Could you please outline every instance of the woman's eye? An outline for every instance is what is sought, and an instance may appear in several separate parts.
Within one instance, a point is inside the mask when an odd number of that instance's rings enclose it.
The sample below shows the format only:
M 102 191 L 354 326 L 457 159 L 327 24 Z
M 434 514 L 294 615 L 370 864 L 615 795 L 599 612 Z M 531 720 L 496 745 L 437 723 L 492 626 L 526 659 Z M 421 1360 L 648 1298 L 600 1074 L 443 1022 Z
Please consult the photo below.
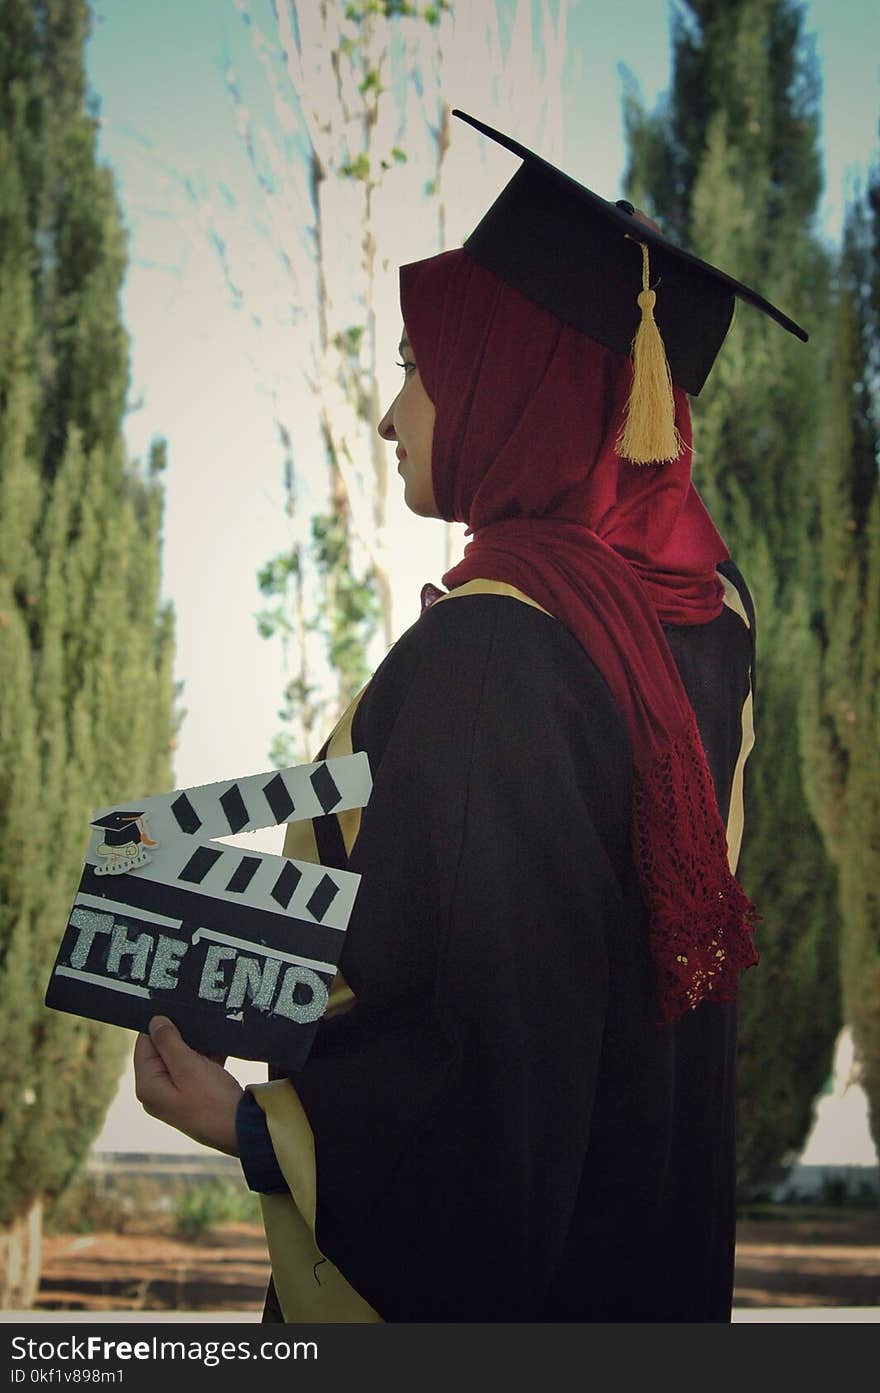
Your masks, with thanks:
M 396 364 L 406 372 L 407 369 L 414 368 L 416 364 L 409 362 L 402 362 L 398 361 Z

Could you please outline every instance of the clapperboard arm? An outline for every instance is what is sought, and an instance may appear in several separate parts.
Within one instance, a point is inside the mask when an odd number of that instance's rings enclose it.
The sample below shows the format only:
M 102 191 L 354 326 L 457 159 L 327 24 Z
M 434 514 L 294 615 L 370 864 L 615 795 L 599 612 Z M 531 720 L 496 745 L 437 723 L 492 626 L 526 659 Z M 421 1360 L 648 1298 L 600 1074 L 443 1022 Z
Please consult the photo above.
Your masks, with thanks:
M 328 998 L 360 880 L 355 873 L 218 843 L 213 839 L 365 806 L 372 787 L 367 755 L 361 753 L 136 800 L 97 812 L 81 879 L 47 988 L 46 1006 L 143 1032 L 153 1014 L 171 1016 L 190 1046 L 202 1051 L 271 1062 L 294 1071 L 303 1067 Z

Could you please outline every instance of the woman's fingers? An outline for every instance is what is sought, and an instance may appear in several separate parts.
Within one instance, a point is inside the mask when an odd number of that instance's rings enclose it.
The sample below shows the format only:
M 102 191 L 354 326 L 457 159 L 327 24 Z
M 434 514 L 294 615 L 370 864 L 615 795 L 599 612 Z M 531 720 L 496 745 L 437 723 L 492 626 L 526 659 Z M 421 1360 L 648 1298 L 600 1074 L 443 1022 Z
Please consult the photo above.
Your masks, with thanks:
M 233 1155 L 238 1153 L 235 1131 L 235 1114 L 242 1090 L 236 1079 L 222 1067 L 223 1056 L 210 1057 L 192 1049 L 184 1040 L 176 1026 L 167 1017 L 157 1016 L 149 1021 L 149 1034 L 140 1034 L 135 1046 L 134 1061 L 137 1098 L 148 1113 L 166 1122 L 202 1143 Z
M 148 1035 L 139 1034 L 136 1041 L 134 1051 L 135 1091 L 138 1099 L 148 1112 L 163 1090 L 173 1086 L 165 1061 Z
M 177 1028 L 169 1018 L 162 1016 L 154 1016 L 149 1023 L 149 1041 L 162 1062 L 172 1082 L 179 1087 L 185 1087 L 187 1080 L 192 1079 L 200 1064 L 205 1058 L 186 1044 Z

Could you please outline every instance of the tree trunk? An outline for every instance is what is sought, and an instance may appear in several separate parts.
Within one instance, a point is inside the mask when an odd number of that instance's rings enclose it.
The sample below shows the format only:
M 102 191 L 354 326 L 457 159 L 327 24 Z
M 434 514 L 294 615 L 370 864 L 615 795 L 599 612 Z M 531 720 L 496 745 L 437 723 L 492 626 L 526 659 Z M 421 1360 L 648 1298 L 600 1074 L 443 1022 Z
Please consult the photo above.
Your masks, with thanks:
M 26 1211 L 0 1230 L 0 1310 L 29 1310 L 33 1305 L 39 1286 L 41 1267 L 42 1199 L 38 1197 Z

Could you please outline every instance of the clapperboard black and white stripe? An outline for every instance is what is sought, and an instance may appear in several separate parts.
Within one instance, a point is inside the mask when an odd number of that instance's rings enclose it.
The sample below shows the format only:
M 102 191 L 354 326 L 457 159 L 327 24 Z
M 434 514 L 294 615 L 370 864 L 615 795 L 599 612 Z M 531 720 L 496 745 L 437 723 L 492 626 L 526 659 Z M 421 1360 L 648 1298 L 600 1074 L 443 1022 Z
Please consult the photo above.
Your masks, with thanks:
M 271 1061 L 292 1069 L 302 1068 L 327 1000 L 360 880 L 348 871 L 253 851 L 212 840 L 366 805 L 372 784 L 366 755 L 359 754 L 141 799 L 96 813 L 82 876 L 47 991 L 46 1005 L 139 1030 L 158 1012 L 172 1016 L 191 1045 L 210 1052 Z

